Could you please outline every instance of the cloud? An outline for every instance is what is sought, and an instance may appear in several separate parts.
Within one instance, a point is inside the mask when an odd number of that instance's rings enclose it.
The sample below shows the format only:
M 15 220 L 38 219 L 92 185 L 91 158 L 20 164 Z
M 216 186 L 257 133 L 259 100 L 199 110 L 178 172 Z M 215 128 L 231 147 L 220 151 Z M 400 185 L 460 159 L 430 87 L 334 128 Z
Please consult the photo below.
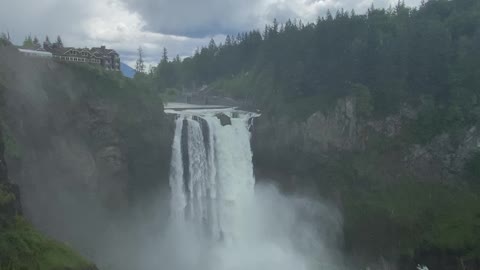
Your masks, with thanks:
M 354 9 L 358 12 L 363 12 L 373 3 L 378 7 L 387 7 L 394 4 L 399 0 L 241 0 L 206 0 L 202 1 L 194 0 L 123 0 L 131 10 L 135 10 L 144 18 L 146 23 L 145 27 L 150 31 L 168 34 L 181 35 L 192 37 L 202 37 L 220 34 L 234 34 L 254 28 L 261 29 L 267 23 L 271 23 L 275 17 L 280 21 L 284 21 L 288 19 L 301 19 L 305 21 L 315 21 L 318 16 L 323 16 L 329 9 L 334 11 L 342 8 L 348 10 Z M 418 5 L 421 0 L 408 0 L 406 4 Z
M 208 43 L 209 38 L 193 38 L 176 35 L 171 35 L 145 30 L 146 21 L 137 12 L 129 10 L 125 4 L 118 0 L 74 0 L 70 1 L 52 0 L 34 1 L 28 0 L 19 0 L 0 4 L 0 31 L 9 31 L 15 44 L 21 44 L 25 36 L 29 35 L 36 36 L 42 41 L 47 34 L 53 39 L 60 34 L 66 46 L 87 47 L 105 45 L 118 51 L 123 61 L 132 66 L 137 58 L 137 50 L 139 46 L 143 47 L 147 64 L 157 64 L 164 46 L 168 48 L 170 57 L 177 55 L 184 56 L 191 55 L 198 46 Z M 216 39 L 224 38 L 218 35 Z
M 27 34 L 37 35 L 42 41 L 46 34 L 53 38 L 60 34 L 66 46 L 87 47 L 104 45 L 116 49 L 124 61 L 131 65 L 135 62 L 138 47 L 143 46 L 147 64 L 157 64 L 164 46 L 168 48 L 170 57 L 177 55 L 184 57 L 192 54 L 196 48 L 207 44 L 211 36 L 217 41 L 223 40 L 226 35 L 254 29 L 262 29 L 265 24 L 272 22 L 275 17 L 281 22 L 289 19 L 301 19 L 305 22 L 315 21 L 318 16 L 323 16 L 329 9 L 333 11 L 342 8 L 349 10 L 353 8 L 359 12 L 363 12 L 372 4 L 371 0 L 202 0 L 93 0 L 44 0 L 40 1 L 28 0 L 3 0 L 0 4 L 0 31 L 9 31 L 15 43 L 20 44 Z M 397 2 L 397 0 L 373 0 L 376 7 L 386 7 Z M 418 5 L 421 0 L 406 0 L 407 5 Z

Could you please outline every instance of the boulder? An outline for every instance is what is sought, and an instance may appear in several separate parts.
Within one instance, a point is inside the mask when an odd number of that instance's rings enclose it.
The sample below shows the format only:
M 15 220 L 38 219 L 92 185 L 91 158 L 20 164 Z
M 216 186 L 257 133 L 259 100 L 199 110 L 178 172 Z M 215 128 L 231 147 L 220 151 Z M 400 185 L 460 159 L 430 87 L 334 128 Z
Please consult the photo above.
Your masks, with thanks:
M 216 117 L 219 119 L 222 126 L 230 125 L 232 124 L 231 121 L 230 117 L 223 113 L 219 113 L 221 114 L 217 114 Z

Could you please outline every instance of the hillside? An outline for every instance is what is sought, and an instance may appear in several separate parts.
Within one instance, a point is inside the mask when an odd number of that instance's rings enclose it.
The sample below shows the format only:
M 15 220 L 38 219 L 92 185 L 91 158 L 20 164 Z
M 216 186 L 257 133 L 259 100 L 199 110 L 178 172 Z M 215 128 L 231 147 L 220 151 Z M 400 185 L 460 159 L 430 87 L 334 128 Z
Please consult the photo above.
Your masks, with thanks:
M 472 0 L 430 0 L 414 10 L 401 3 L 389 9 L 370 8 L 366 14 L 342 11 L 320 18 L 314 24 L 294 21 L 266 26 L 264 31 L 255 30 L 228 37 L 223 44 L 217 45 L 213 40 L 193 56 L 184 60 L 162 61 L 146 81 L 161 92 L 189 89 L 195 95 L 232 97 L 247 107 L 262 109 L 262 117 L 256 121 L 253 133 L 254 162 L 259 178 L 275 179 L 289 193 L 313 193 L 333 201 L 343 210 L 345 221 L 345 250 L 358 265 L 380 267 L 391 264 L 408 270 L 423 262 L 433 269 L 474 269 L 479 266 L 480 182 L 480 114 L 480 2 Z M 201 85 L 208 85 L 207 91 L 194 92 Z
M 160 97 L 134 81 L 116 73 L 108 72 L 86 65 L 60 63 L 49 60 L 24 57 L 9 47 L 0 48 L 1 121 L 5 144 L 5 153 L 11 182 L 19 186 L 20 198 L 2 192 L 2 201 L 9 204 L 12 198 L 21 199 L 24 218 L 9 218 L 8 230 L 0 232 L 0 268 L 13 269 L 37 269 L 33 264 L 39 263 L 39 269 L 84 269 L 87 264 L 64 245 L 57 244 L 37 231 L 73 247 L 81 254 L 98 265 L 102 269 L 112 269 L 134 268 L 136 254 L 131 251 L 130 265 L 111 254 L 113 247 L 130 248 L 115 242 L 133 242 L 124 238 L 133 237 L 133 232 L 122 237 L 117 236 L 118 230 L 126 231 L 130 223 L 135 222 L 134 209 L 141 208 L 145 215 L 149 215 L 147 209 L 151 208 L 159 192 L 167 187 L 171 139 L 170 123 L 163 114 L 163 103 Z M 31 222 L 36 230 L 25 221 Z
M 4 157 L 5 145 L 4 141 L 9 139 L 2 132 L 5 127 L 0 128 L 0 236 L 0 269 L 37 269 L 41 270 L 60 269 L 85 270 L 96 270 L 96 266 L 89 262 L 72 250 L 72 248 L 63 243 L 53 240 L 37 231 L 22 215 L 21 195 L 17 185 L 12 184 L 8 176 L 7 166 Z M 4 90 L 1 85 L 0 83 L 0 89 Z

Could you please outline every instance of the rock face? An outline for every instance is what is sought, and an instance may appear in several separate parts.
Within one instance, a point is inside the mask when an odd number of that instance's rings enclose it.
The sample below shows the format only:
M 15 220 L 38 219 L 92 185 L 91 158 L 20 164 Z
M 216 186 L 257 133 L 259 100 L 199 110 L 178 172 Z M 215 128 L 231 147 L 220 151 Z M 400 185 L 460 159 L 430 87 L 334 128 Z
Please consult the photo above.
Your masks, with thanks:
M 252 145 L 255 154 L 254 157 L 257 161 L 261 160 L 291 164 L 293 160 L 298 159 L 306 155 L 313 156 L 317 159 L 328 159 L 334 152 L 350 151 L 362 149 L 364 145 L 363 128 L 355 112 L 355 108 L 356 102 L 354 97 L 349 97 L 338 100 L 336 105 L 331 111 L 325 112 L 319 111 L 313 114 L 304 122 L 292 121 L 286 118 L 267 118 L 267 116 L 263 115 L 255 121 L 255 126 L 253 130 L 253 140 Z
M 7 165 L 4 156 L 4 150 L 5 150 L 2 131 L 0 128 L 0 230 L 2 226 L 2 223 L 7 220 L 11 220 L 17 215 L 21 215 L 22 213 L 21 205 L 20 200 L 20 193 L 18 188 L 19 187 L 9 182 L 8 175 Z
M 120 88 L 124 84 L 129 85 L 130 81 L 117 81 L 90 70 L 46 61 L 33 62 L 27 59 L 11 59 L 5 54 L 0 53 L 0 84 L 4 85 L 5 111 L 5 121 L 12 144 L 19 146 L 18 153 L 7 155 L 10 179 L 21 188 L 24 215 L 39 229 L 58 240 L 68 242 L 87 257 L 100 263 L 104 261 L 109 249 L 99 245 L 118 238 L 109 227 L 112 223 L 125 221 L 135 207 L 146 209 L 145 205 L 152 205 L 151 198 L 157 198 L 162 188 L 168 188 L 168 178 L 173 125 L 164 115 L 162 103 L 157 97 L 143 96 L 129 87 Z M 3 78 L 3 74 L 12 75 Z
M 253 134 L 254 159 L 263 164 L 271 163 L 273 167 L 282 164 L 289 166 L 302 158 L 306 162 L 313 159 L 318 161 L 325 162 L 342 153 L 347 153 L 367 151 L 370 143 L 379 138 L 389 141 L 396 140 L 401 134 L 407 123 L 413 121 L 417 118 L 417 110 L 406 105 L 402 107 L 398 113 L 379 119 L 363 119 L 356 114 L 356 99 L 352 95 L 338 100 L 335 106 L 329 111 L 319 111 L 314 113 L 303 122 L 294 121 L 283 118 L 267 118 L 264 114 L 256 121 Z M 466 163 L 472 155 L 480 150 L 480 128 L 474 126 L 466 130 L 460 131 L 453 138 L 451 134 L 440 134 L 425 145 L 403 144 L 404 149 L 397 150 L 390 162 L 395 164 L 397 170 L 406 172 L 420 179 L 438 179 L 446 181 L 461 176 Z
M 317 112 L 308 118 L 305 124 L 305 134 L 306 140 L 305 151 L 318 151 L 322 152 L 330 150 L 351 150 L 361 148 L 362 144 L 360 140 L 358 121 L 355 111 L 355 98 L 351 97 L 338 100 L 338 102 L 333 111 L 325 113 L 321 112 Z
M 425 145 L 413 145 L 408 149 L 408 153 L 405 157 L 405 161 L 408 167 L 417 177 L 425 179 L 432 178 L 447 180 L 461 175 L 465 167 L 466 162 L 476 153 L 480 150 L 480 130 L 476 125 L 468 129 L 463 131 L 453 139 L 451 135 L 445 133 L 437 136 L 429 143 Z

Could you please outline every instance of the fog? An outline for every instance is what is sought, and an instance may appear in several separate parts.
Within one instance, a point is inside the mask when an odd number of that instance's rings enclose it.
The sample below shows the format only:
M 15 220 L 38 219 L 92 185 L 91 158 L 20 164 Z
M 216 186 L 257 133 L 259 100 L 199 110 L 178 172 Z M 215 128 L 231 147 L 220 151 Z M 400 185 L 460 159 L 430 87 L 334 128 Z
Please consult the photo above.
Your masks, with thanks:
M 246 211 L 242 225 L 237 233 L 242 238 L 236 239 L 230 243 L 215 241 L 196 235 L 194 229 L 187 225 L 187 229 L 175 227 L 169 227 L 165 233 L 166 237 L 158 242 L 161 244 L 158 266 L 162 265 L 168 269 L 188 270 L 186 269 L 247 270 L 274 269 L 278 270 L 299 269 L 340 269 L 338 253 L 336 253 L 338 240 L 341 235 L 341 218 L 338 212 L 324 204 L 308 199 L 296 197 L 287 197 L 281 194 L 273 185 L 261 184 L 256 186 L 254 203 L 250 204 Z M 148 266 L 144 269 L 160 269 L 152 268 Z
M 83 125 L 96 123 L 86 111 L 105 107 L 78 102 L 83 86 L 67 73 L 61 78 L 65 91 L 58 93 L 43 87 L 49 78 L 49 70 L 56 67 L 51 63 L 35 65 L 1 53 L 2 71 L 13 75 L 5 82 L 8 131 L 22 148 L 21 158 L 9 158 L 10 179 L 20 186 L 24 214 L 39 230 L 71 247 L 96 264 L 99 269 L 125 270 L 130 269 L 152 270 L 157 269 L 182 270 L 276 270 L 345 269 L 344 261 L 339 251 L 342 235 L 342 217 L 338 210 L 331 204 L 300 195 L 285 196 L 272 184 L 265 180 L 254 184 L 253 197 L 239 211 L 231 237 L 222 239 L 214 239 L 207 234 L 199 233 L 198 223 L 187 220 L 180 225 L 172 216 L 172 201 L 168 180 L 160 175 L 145 195 L 134 199 L 129 197 L 127 188 L 144 180 L 127 178 L 129 174 L 125 170 L 131 166 L 122 156 L 122 147 L 114 135 L 101 137 L 102 146 L 93 145 Z M 219 175 L 223 175 L 225 179 L 241 178 L 246 172 L 238 172 L 238 168 L 246 168 L 253 178 L 250 146 L 235 145 L 232 152 L 227 144 L 220 149 Z M 105 150 L 113 148 L 121 153 L 102 160 Z M 107 108 L 101 123 L 105 128 L 110 125 Z M 242 150 L 247 159 L 240 162 L 233 153 Z M 219 134 L 219 138 L 229 138 L 228 130 Z M 110 134 L 113 130 L 103 129 L 103 133 Z M 232 142 L 239 141 L 232 137 Z
M 282 195 L 273 184 L 262 183 L 256 185 L 254 201 L 246 210 L 242 224 L 238 233 L 242 237 L 230 242 L 212 240 L 208 235 L 198 234 L 198 229 L 192 223 L 181 226 L 169 219 L 166 223 L 164 218 L 169 218 L 168 207 L 163 200 L 156 204 L 157 208 L 153 207 L 148 210 L 149 214 L 141 214 L 145 209 L 122 219 L 106 221 L 102 216 L 96 221 L 106 226 L 102 234 L 91 231 L 82 233 L 95 235 L 95 238 L 90 237 L 88 242 L 94 254 L 90 254 L 100 269 L 128 269 L 217 270 L 264 270 L 272 269 L 276 270 L 347 269 L 339 250 L 342 234 L 342 220 L 340 214 L 332 205 L 303 197 Z M 82 231 L 81 227 L 76 229 Z

